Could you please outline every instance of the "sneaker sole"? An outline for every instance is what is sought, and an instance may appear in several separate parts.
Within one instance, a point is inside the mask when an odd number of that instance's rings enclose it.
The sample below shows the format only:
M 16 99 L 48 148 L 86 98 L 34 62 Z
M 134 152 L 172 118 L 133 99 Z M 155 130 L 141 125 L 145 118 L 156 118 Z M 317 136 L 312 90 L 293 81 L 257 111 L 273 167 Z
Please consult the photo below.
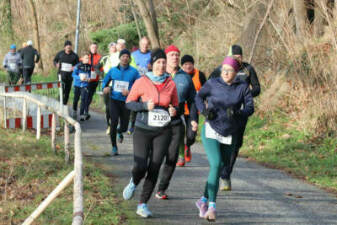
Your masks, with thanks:
M 200 207 L 198 206 L 197 201 L 195 204 L 199 211 L 199 217 L 201 218 L 205 218 L 205 215 L 202 215 L 200 211 Z
M 144 218 L 148 218 L 153 216 L 151 215 L 144 215 L 140 213 L 136 212 L 136 214 Z
M 167 196 L 163 197 L 162 197 L 157 194 L 154 196 L 158 199 L 163 200 L 167 200 L 169 198 Z

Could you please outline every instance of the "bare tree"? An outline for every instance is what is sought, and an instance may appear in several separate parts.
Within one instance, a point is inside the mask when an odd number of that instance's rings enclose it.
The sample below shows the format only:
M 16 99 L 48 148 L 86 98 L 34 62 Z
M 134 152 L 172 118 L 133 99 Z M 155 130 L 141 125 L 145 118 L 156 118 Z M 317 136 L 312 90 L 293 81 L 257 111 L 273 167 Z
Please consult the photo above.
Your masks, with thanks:
M 296 33 L 299 38 L 302 39 L 304 35 L 305 31 L 306 21 L 307 17 L 306 12 L 305 0 L 292 0 L 293 4 L 294 14 L 296 26 Z
M 34 42 L 36 43 L 37 49 L 41 55 L 40 40 L 39 31 L 38 20 L 36 8 L 34 0 L 29 0 L 29 3 L 32 10 L 33 17 L 33 21 L 34 37 Z M 43 71 L 43 63 L 42 58 L 41 56 L 39 64 L 39 68 Z
M 12 17 L 11 4 L 11 0 L 3 0 L 2 4 L 0 5 L 1 9 L 1 14 L 0 19 L 1 23 L 0 27 L 2 32 L 8 34 L 10 41 L 13 41 L 14 39 L 14 34 L 12 24 Z
M 139 39 L 140 40 L 142 36 L 141 33 L 139 26 L 138 18 L 137 17 L 134 7 L 132 0 L 130 0 L 130 4 L 129 2 L 133 16 L 135 22 L 138 35 Z
M 160 47 L 159 35 L 158 28 L 155 11 L 154 6 L 152 0 L 148 0 L 146 4 L 143 0 L 135 0 L 135 2 L 138 6 L 146 28 L 149 37 L 153 48 Z

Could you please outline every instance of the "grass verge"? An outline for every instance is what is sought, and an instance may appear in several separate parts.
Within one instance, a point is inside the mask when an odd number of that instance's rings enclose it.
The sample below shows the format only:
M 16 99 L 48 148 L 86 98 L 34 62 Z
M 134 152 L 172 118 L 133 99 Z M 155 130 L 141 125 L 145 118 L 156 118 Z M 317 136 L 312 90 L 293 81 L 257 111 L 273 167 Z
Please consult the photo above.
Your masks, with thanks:
M 250 158 L 267 166 L 284 170 L 293 175 L 304 179 L 322 188 L 337 192 L 337 139 L 336 135 L 321 137 L 317 137 L 313 134 L 305 133 L 297 126 L 296 121 L 290 121 L 285 117 L 276 113 L 261 118 L 256 115 L 252 116 L 248 123 L 245 134 L 244 145 L 239 153 L 243 156 Z
M 41 202 L 74 167 L 70 164 L 65 164 L 64 159 L 64 154 L 60 153 L 56 155 L 51 151 L 49 138 L 44 136 L 38 143 L 33 133 L 10 130 L 0 129 L 0 220 L 0 224 L 21 224 L 34 210 Z M 96 166 L 89 162 L 84 162 L 84 176 L 85 224 L 109 225 L 114 224 L 129 224 L 123 211 L 119 200 L 114 193 L 112 183 L 112 178 L 104 175 Z M 72 218 L 73 192 L 71 183 L 59 196 L 40 216 L 34 224 L 71 224 Z

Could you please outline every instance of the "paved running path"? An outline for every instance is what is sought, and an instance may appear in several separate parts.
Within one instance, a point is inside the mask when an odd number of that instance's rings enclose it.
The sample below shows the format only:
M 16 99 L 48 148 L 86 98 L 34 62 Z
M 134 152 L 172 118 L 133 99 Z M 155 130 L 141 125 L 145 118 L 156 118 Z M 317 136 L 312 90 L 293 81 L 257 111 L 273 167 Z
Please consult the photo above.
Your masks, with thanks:
M 328 225 L 337 224 L 337 198 L 333 195 L 325 192 L 300 180 L 292 178 L 279 170 L 269 169 L 243 159 L 239 159 L 232 176 L 233 192 L 220 192 L 217 201 L 217 210 L 218 216 L 215 224 L 226 224 L 245 225 L 249 224 L 284 225 L 293 225 L 297 224 L 306 225 Z M 177 168 L 168 191 L 170 200 L 158 200 L 153 196 L 149 202 L 149 207 L 155 218 L 139 220 L 146 224 L 178 224 L 183 225 L 210 224 L 197 216 L 198 211 L 193 203 L 201 196 L 208 173 L 208 162 L 201 144 L 195 144 L 192 149 L 193 153 L 193 161 L 183 168 Z M 111 148 L 109 138 L 105 133 L 106 126 L 103 114 L 92 113 L 92 118 L 88 121 L 82 123 L 83 134 L 82 143 L 85 155 L 104 165 L 104 167 L 118 177 L 120 184 L 124 187 L 129 182 L 133 160 L 132 139 L 129 135 L 125 134 L 124 144 L 119 144 L 120 155 L 115 157 L 109 156 Z M 142 185 L 139 185 L 130 209 L 134 211 Z M 121 199 L 121 193 L 117 193 Z

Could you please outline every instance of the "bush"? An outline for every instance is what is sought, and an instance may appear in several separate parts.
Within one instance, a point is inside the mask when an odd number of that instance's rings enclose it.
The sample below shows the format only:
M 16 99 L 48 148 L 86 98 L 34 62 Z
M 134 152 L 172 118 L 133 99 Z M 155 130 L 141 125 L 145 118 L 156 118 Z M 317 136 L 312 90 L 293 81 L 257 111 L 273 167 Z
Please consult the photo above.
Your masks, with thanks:
M 90 36 L 91 40 L 97 43 L 98 43 L 100 49 L 101 49 L 106 52 L 108 52 L 108 44 L 111 42 L 115 42 L 120 38 L 125 39 L 127 44 L 127 48 L 130 49 L 134 46 L 138 46 L 139 39 L 137 31 L 136 25 L 133 21 L 132 23 L 124 24 L 108 29 L 106 29 L 94 32 L 90 34 Z M 141 34 L 145 36 L 146 34 L 146 30 L 143 23 L 139 24 L 141 32 Z

